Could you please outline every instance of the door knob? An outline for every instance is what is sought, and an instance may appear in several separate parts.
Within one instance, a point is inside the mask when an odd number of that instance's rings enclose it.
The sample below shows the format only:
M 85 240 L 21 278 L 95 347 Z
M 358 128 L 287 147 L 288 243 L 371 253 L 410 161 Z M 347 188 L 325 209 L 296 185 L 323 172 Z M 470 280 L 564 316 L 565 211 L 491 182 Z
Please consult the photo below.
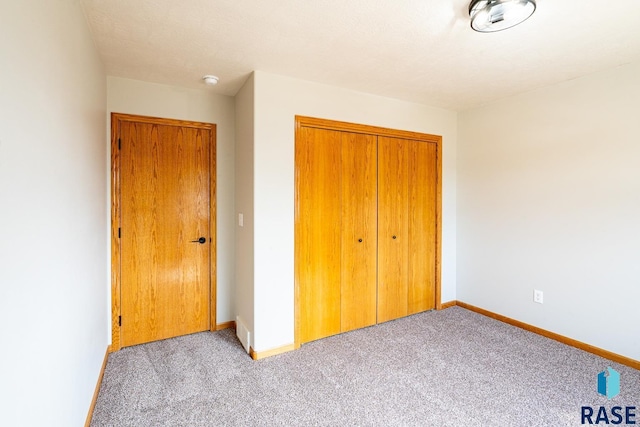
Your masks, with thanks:
M 393 235 L 392 238 L 395 239 L 398 237 L 395 235 Z
M 359 241 L 360 243 L 364 240 L 362 239 L 358 239 L 358 243 Z
M 200 238 L 196 240 L 195 240 L 190 241 L 194 243 L 198 243 L 202 244 L 206 243 L 206 238 L 204 237 L 200 237 Z

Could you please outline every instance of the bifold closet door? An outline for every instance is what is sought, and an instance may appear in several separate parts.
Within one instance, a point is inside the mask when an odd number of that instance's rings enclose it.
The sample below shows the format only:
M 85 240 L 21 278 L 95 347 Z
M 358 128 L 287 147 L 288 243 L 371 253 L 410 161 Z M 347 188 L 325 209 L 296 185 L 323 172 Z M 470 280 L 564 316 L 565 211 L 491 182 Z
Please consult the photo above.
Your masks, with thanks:
M 436 220 L 436 192 L 437 180 L 436 145 L 431 143 L 387 137 L 378 137 L 378 190 L 379 194 L 378 223 L 378 322 L 383 322 L 434 308 L 435 304 Z
M 296 143 L 296 191 L 297 200 L 295 215 L 295 278 L 297 282 L 299 299 L 298 330 L 300 341 L 304 343 L 339 333 L 341 329 L 341 238 L 342 209 L 341 162 L 342 152 L 340 132 L 310 128 L 301 128 Z
M 296 143 L 296 189 L 297 193 L 295 253 L 296 259 L 296 280 L 298 288 L 298 330 L 300 342 L 304 343 L 339 333 L 376 324 L 377 184 L 377 145 L 376 136 L 311 128 L 301 128 Z

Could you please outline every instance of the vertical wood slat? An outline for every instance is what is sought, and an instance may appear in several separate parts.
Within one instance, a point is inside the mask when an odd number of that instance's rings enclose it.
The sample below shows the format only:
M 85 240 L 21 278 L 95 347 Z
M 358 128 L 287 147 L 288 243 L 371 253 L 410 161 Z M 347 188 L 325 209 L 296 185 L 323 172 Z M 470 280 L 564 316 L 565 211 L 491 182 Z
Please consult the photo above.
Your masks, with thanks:
M 121 349 L 120 334 L 120 324 L 119 320 L 121 311 L 120 295 L 121 297 L 120 266 L 121 261 L 120 250 L 120 152 L 119 148 L 120 142 L 120 135 L 119 131 L 121 123 L 120 115 L 114 112 L 111 116 L 111 227 L 111 324 L 112 336 L 110 350 L 117 351 Z
M 207 128 L 209 140 L 209 223 L 210 242 L 209 275 L 209 299 L 208 303 L 209 307 L 209 330 L 214 331 L 218 330 L 217 315 L 217 237 L 217 178 L 216 174 L 217 168 L 217 136 L 215 124 Z

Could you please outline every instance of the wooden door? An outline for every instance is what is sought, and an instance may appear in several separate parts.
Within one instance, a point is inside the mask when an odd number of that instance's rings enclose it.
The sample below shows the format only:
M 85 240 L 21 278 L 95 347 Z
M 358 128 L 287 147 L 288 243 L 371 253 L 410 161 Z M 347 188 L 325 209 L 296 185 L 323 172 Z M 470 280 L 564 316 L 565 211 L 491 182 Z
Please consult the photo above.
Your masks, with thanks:
M 310 128 L 302 128 L 296 146 L 296 180 L 297 195 L 296 218 L 296 280 L 298 284 L 300 302 L 299 307 L 300 341 L 306 342 L 354 329 L 376 324 L 376 252 L 377 190 L 376 179 L 377 145 L 375 136 Z
M 385 137 L 379 137 L 379 220 L 378 236 L 379 240 L 378 269 L 378 323 L 435 308 L 437 235 L 437 144 L 427 142 Z
M 438 136 L 307 117 L 296 116 L 295 201 L 295 312 L 296 320 L 295 347 L 305 342 L 434 308 L 440 308 L 441 153 L 442 138 Z
M 408 228 L 409 232 L 408 247 L 408 315 L 428 310 L 435 309 L 437 242 L 437 148 L 435 143 L 416 141 L 407 141 L 408 155 Z
M 342 132 L 341 144 L 342 148 L 341 171 L 342 190 L 341 213 L 342 220 L 341 257 L 341 332 L 347 331 L 376 324 L 376 294 L 377 214 L 377 143 L 376 136 Z
M 341 180 L 341 132 L 311 128 L 303 128 L 298 131 L 295 152 L 296 171 L 295 244 L 295 280 L 298 291 L 298 332 L 300 342 L 307 342 L 339 333 L 341 329 L 341 237 L 342 218 L 341 199 L 342 195 Z
M 120 191 L 121 347 L 202 331 L 209 329 L 212 236 L 211 223 L 211 129 L 147 122 L 121 121 L 119 125 L 120 151 Z
M 409 236 L 408 217 L 409 201 L 408 170 L 408 148 L 406 140 L 379 136 L 378 141 L 378 299 L 377 314 L 378 322 L 383 322 L 407 315 L 408 305 L 408 278 Z

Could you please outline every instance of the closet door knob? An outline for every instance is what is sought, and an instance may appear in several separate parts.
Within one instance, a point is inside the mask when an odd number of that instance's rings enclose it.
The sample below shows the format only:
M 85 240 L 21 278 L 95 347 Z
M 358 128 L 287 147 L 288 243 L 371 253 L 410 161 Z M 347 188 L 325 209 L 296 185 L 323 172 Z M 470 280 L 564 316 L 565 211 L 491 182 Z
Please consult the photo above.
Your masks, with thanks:
M 393 235 L 392 238 L 395 239 L 398 237 L 395 235 Z
M 363 242 L 363 239 L 358 239 L 358 242 L 361 242 L 359 243 Z

